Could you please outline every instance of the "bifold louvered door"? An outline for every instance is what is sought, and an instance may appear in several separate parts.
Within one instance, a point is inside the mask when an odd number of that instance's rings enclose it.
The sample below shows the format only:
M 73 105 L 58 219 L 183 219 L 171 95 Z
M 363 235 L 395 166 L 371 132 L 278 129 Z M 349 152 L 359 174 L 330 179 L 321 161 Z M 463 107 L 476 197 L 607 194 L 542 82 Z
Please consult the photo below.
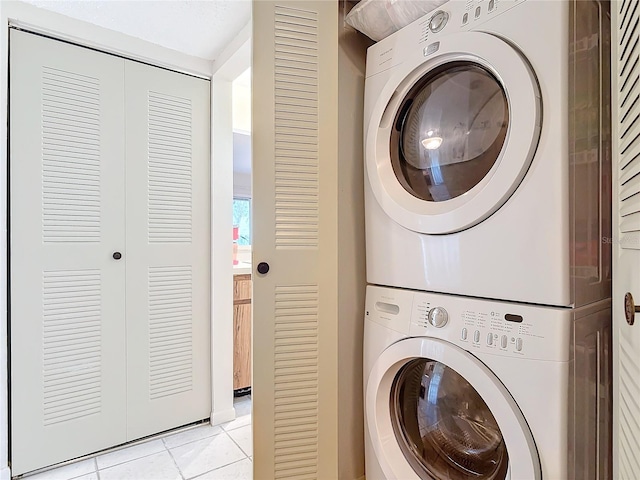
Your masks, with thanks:
M 254 206 L 254 262 L 268 262 L 271 267 L 267 275 L 254 274 L 253 309 L 253 375 L 254 477 L 262 479 L 337 479 L 337 286 L 337 116 L 337 2 L 315 1 L 253 1 L 253 173 Z
M 210 82 L 131 61 L 125 63 L 126 151 L 127 224 L 126 229 L 127 272 L 126 277 L 127 346 L 128 438 L 136 438 L 210 416 L 210 280 L 209 103 Z
M 10 35 L 10 224 L 11 441 L 12 474 L 16 475 L 103 449 L 210 416 L 208 264 L 209 214 L 208 174 L 209 148 L 209 82 L 12 29 Z
M 640 6 L 637 0 L 612 1 L 612 53 L 613 153 L 614 210 L 613 215 L 613 322 L 614 366 L 614 434 L 613 443 L 614 465 L 613 478 L 617 480 L 637 480 L 640 474 L 640 372 L 640 313 L 635 316 L 635 321 L 632 326 L 626 321 L 624 299 L 627 292 L 632 293 L 636 303 L 640 304 L 640 43 Z

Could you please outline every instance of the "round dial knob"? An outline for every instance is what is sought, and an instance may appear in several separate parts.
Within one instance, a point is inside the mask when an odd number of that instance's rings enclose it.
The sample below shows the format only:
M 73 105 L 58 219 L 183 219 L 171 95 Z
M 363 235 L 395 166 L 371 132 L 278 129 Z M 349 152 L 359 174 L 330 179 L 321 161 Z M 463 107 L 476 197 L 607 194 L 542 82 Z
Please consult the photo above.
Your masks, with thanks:
M 449 17 L 448 13 L 441 11 L 437 11 L 431 18 L 429 23 L 429 27 L 432 32 L 436 33 L 443 29 L 447 22 Z
M 441 327 L 445 326 L 448 321 L 448 312 L 444 308 L 440 307 L 435 307 L 429 311 L 428 316 L 428 320 L 430 324 L 437 328 L 441 328 Z

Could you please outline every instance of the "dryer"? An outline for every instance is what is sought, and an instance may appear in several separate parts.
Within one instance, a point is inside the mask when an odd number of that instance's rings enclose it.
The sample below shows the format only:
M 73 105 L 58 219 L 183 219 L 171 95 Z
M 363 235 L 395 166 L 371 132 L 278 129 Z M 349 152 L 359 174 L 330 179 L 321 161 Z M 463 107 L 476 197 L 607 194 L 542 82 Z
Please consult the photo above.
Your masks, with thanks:
M 368 283 L 556 306 L 578 306 L 610 297 L 610 183 L 609 32 L 608 3 L 595 1 L 482 0 L 452 1 L 376 44 L 368 49 L 365 88 L 365 204 Z
M 368 480 L 418 479 L 479 480 L 601 479 L 611 477 L 611 364 L 607 349 L 610 342 L 610 302 L 606 300 L 578 309 L 542 307 L 369 286 L 366 295 L 364 351 L 365 449 L 366 476 Z

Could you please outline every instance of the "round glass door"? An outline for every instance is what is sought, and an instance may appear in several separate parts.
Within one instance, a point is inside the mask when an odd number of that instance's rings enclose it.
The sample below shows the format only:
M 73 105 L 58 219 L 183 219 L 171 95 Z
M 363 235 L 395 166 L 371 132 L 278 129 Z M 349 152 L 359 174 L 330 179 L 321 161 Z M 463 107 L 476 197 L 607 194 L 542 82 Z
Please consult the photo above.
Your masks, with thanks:
M 387 76 L 373 77 L 365 94 L 367 116 L 365 128 L 365 162 L 368 181 L 375 199 L 386 214 L 401 226 L 416 232 L 428 234 L 446 234 L 459 232 L 472 227 L 488 218 L 504 204 L 519 186 L 533 160 L 540 136 L 542 104 L 540 91 L 534 74 L 523 54 L 496 36 L 479 32 L 462 32 L 440 39 L 438 53 L 425 59 L 408 56 L 406 61 L 388 70 Z
M 440 202 L 455 198 L 469 191 L 485 177 L 496 163 L 503 148 L 509 123 L 509 109 L 506 95 L 502 86 L 488 70 L 477 64 L 468 62 L 451 62 L 432 70 L 408 92 L 402 105 L 397 112 L 390 138 L 390 157 L 395 175 L 402 186 L 412 195 L 422 200 Z
M 438 361 L 420 358 L 408 362 L 397 374 L 392 384 L 390 408 L 392 425 L 404 456 L 421 478 L 462 480 L 466 479 L 489 480 L 506 479 L 508 467 L 508 456 L 505 441 L 496 420 L 487 405 L 475 389 L 467 381 L 451 368 Z

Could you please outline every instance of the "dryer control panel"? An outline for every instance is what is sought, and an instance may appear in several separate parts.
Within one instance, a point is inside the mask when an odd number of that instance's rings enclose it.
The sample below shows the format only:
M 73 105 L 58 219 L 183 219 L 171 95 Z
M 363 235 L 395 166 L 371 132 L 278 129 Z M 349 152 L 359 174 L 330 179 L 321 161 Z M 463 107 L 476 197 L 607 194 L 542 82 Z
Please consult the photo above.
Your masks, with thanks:
M 441 294 L 436 294 L 384 287 L 368 286 L 365 320 L 375 322 L 387 328 L 411 337 L 431 337 L 448 341 L 472 353 L 484 353 L 540 360 L 568 361 L 572 319 L 571 309 L 527 305 Z

